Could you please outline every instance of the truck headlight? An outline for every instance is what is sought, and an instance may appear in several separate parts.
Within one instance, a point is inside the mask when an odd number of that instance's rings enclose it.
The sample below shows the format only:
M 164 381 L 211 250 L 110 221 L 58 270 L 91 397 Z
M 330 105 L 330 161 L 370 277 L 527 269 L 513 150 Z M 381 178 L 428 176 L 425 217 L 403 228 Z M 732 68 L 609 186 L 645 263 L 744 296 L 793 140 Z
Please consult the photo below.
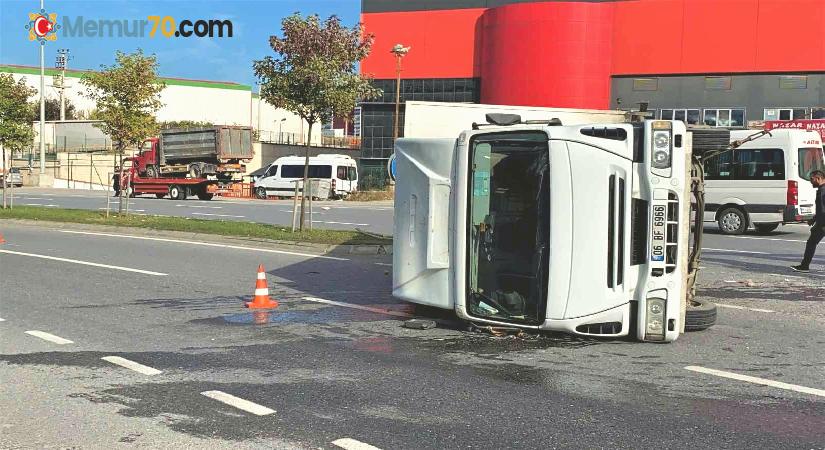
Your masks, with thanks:
M 671 167 L 672 156 L 671 155 L 672 144 L 670 130 L 666 131 L 654 131 L 653 136 L 652 163 L 653 168 L 660 169 L 667 169 Z
M 648 298 L 647 301 L 645 340 L 656 341 L 663 341 L 665 337 L 666 303 L 665 299 L 656 298 Z

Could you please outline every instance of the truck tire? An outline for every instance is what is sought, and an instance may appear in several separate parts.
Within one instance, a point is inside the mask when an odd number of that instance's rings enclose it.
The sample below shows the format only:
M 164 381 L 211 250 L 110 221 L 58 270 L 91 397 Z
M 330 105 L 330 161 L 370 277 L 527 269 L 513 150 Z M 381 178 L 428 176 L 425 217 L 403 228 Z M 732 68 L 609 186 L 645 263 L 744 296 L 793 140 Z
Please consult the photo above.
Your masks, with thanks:
M 685 327 L 685 331 L 700 331 L 709 328 L 715 324 L 717 317 L 717 306 L 711 302 L 703 300 L 694 300 L 693 303 L 688 305 L 686 312 Z
M 765 224 L 755 224 L 754 227 L 757 233 L 762 234 L 768 234 L 774 231 L 779 227 L 779 223 L 767 223 Z
M 748 229 L 748 217 L 741 209 L 734 207 L 723 209 L 718 216 L 718 223 L 720 231 L 724 234 L 729 235 L 741 235 Z
M 197 195 L 198 199 L 208 201 L 213 199 L 214 195 L 213 193 L 203 192 L 199 192 Z
M 169 188 L 169 198 L 173 200 L 185 200 L 187 197 L 186 188 L 182 186 L 176 185 L 171 185 Z
M 156 167 L 152 165 L 148 165 L 145 169 L 145 176 L 148 178 L 156 178 L 158 174 L 157 172 L 157 168 Z

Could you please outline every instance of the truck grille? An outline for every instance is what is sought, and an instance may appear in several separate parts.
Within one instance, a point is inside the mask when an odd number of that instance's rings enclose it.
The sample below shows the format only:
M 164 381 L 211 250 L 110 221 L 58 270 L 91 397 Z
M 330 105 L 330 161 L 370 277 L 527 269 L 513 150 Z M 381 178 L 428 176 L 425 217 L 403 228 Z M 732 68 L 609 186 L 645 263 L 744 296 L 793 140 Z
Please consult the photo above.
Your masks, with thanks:
M 608 234 L 607 269 L 607 284 L 608 288 L 614 288 L 623 284 L 624 270 L 625 217 L 626 213 L 625 186 L 625 180 L 619 176 L 615 175 L 609 176 L 608 195 Z
M 576 327 L 576 332 L 593 335 L 616 335 L 620 333 L 622 329 L 622 323 L 618 322 L 608 322 L 604 323 L 587 324 Z

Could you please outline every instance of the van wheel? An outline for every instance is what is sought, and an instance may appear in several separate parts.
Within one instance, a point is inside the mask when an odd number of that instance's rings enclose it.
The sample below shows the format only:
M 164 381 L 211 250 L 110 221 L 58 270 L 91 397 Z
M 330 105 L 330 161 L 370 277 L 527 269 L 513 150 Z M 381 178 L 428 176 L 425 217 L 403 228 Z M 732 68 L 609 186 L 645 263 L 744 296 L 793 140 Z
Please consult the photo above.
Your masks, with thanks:
M 689 304 L 686 310 L 685 331 L 700 331 L 709 328 L 715 324 L 717 317 L 717 306 L 713 303 L 703 300 L 693 300 L 693 302 Z
M 255 190 L 255 197 L 258 199 L 266 199 L 267 197 L 267 193 L 265 188 L 263 187 L 257 187 Z
M 738 235 L 742 234 L 747 230 L 748 224 L 748 220 L 746 215 L 740 208 L 727 208 L 720 213 L 718 217 L 718 223 L 720 231 L 724 234 L 729 235 Z
M 779 224 L 755 224 L 754 226 L 757 233 L 762 234 L 768 234 L 774 231 L 778 228 Z

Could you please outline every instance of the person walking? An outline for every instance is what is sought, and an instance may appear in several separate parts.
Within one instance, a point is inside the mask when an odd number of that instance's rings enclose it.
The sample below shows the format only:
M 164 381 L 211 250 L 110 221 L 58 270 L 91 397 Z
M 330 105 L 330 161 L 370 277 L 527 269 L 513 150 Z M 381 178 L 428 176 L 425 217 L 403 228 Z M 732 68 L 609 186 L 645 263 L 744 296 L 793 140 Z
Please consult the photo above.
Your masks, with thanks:
M 816 206 L 814 218 L 809 222 L 811 235 L 807 242 L 803 259 L 801 265 L 792 266 L 791 269 L 800 272 L 808 272 L 817 247 L 825 236 L 825 172 L 818 170 L 811 172 L 811 184 L 817 189 L 816 196 Z

